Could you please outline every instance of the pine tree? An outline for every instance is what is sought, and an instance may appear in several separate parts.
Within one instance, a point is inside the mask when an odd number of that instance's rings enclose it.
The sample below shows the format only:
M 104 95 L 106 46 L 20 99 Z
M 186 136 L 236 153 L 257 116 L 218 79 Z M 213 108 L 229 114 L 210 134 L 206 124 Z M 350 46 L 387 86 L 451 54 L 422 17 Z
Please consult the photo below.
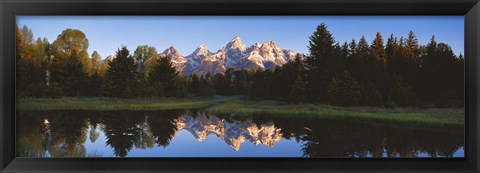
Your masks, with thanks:
M 350 56 L 348 63 L 349 69 L 348 68 L 349 73 L 353 75 L 353 77 L 357 79 L 360 83 L 364 83 L 371 84 L 371 82 L 369 76 L 369 70 L 371 70 L 370 61 L 370 53 L 369 46 L 364 36 L 362 36 L 358 43 L 353 51 L 356 52 Z M 370 86 L 368 87 L 372 87 L 374 86 Z
M 52 76 L 51 81 L 59 84 L 62 89 L 63 93 L 67 96 L 79 96 L 84 94 L 85 90 L 85 85 L 86 75 L 83 70 L 83 65 L 80 61 L 79 58 L 74 56 L 74 57 L 54 59 L 54 63 L 51 70 L 52 72 Z
M 419 55 L 420 53 L 418 40 L 416 36 L 413 32 L 414 31 L 410 31 L 407 38 L 406 42 L 406 46 L 408 49 L 411 57 L 409 58 L 412 58 L 411 61 L 416 61 L 416 59 Z
M 370 53 L 369 53 L 371 60 L 367 61 L 371 64 L 366 65 L 368 69 L 370 69 L 368 72 L 370 78 L 369 81 L 371 81 L 374 85 L 375 89 L 380 93 L 382 100 L 379 101 L 383 103 L 383 98 L 388 94 L 388 90 L 389 88 L 386 81 L 388 81 L 387 70 L 387 59 L 388 59 L 381 34 L 377 32 L 376 36 L 372 43 L 370 47 Z
M 101 74 L 100 71 L 101 66 L 102 62 L 101 63 L 101 58 L 100 54 L 96 51 L 94 51 L 91 56 L 91 69 L 90 74 L 96 74 L 100 75 Z
M 393 34 L 391 34 L 387 41 L 386 48 L 385 46 L 385 51 L 387 58 L 387 70 L 389 73 L 393 73 L 393 69 L 395 68 L 393 65 L 394 59 L 396 55 L 396 50 L 398 46 L 398 45 L 396 37 L 395 38 Z
M 333 79 L 335 75 L 342 71 L 343 71 L 342 64 L 342 60 L 340 56 L 340 52 L 335 47 L 335 42 L 334 38 L 331 33 L 327 29 L 327 27 L 324 22 L 317 27 L 315 31 L 309 39 L 309 47 L 310 55 L 306 57 L 305 65 L 306 65 L 306 83 L 309 99 L 310 101 L 314 102 L 327 103 L 327 91 L 328 83 Z
M 103 84 L 103 89 L 102 91 L 104 95 L 110 97 L 131 98 L 134 96 L 133 92 L 135 89 L 136 72 L 135 71 L 136 68 L 133 57 L 131 56 L 127 47 L 123 47 L 116 52 L 116 58 L 109 62 L 110 67 L 106 72 L 105 76 L 105 80 Z
M 371 45 L 370 52 L 370 56 L 376 61 L 380 63 L 385 65 L 387 62 L 387 56 L 384 45 L 382 37 L 380 33 L 381 32 L 377 32 L 376 36 L 374 40 Z
M 157 61 L 153 66 L 153 68 L 149 73 L 148 77 L 149 83 L 153 84 L 156 83 L 160 83 L 162 84 L 164 88 L 164 92 L 166 97 L 177 97 L 178 92 L 179 93 L 177 85 L 179 75 L 175 68 L 173 66 L 171 61 L 171 57 L 160 57 Z

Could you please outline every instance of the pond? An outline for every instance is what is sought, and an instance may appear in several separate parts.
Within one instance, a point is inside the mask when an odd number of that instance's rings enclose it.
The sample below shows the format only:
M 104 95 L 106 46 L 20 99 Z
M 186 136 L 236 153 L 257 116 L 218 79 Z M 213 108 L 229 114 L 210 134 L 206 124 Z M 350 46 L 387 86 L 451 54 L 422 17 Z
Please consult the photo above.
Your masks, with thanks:
M 91 111 L 69 110 L 41 111 L 19 111 L 17 113 L 17 133 L 16 150 L 18 157 L 311 157 L 334 158 L 357 157 L 399 157 L 403 158 L 422 157 L 464 157 L 464 133 L 463 126 L 441 127 L 390 123 L 350 119 L 311 119 L 289 118 L 266 115 L 236 116 L 232 114 L 216 115 L 200 110 L 142 111 Z

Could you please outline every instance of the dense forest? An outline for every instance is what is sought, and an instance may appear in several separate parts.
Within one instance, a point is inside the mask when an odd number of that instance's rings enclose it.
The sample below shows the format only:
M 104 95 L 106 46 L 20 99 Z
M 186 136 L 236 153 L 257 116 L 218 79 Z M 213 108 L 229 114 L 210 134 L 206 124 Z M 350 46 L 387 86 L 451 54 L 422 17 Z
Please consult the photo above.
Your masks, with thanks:
M 437 43 L 433 35 L 428 45 L 420 45 L 415 34 L 411 30 L 406 38 L 390 35 L 385 43 L 381 33 L 377 33 L 371 44 L 367 43 L 366 38 L 362 36 L 358 41 L 354 40 L 342 44 L 336 41 L 334 37 L 328 30 L 326 24 L 322 23 L 314 31 L 308 44 L 309 54 L 297 56 L 294 61 L 271 69 L 227 69 L 224 74 L 208 74 L 201 76 L 195 74 L 185 76 L 175 70 L 169 57 L 159 57 L 155 48 L 147 45 L 139 45 L 132 54 L 125 45 L 116 52 L 116 58 L 103 60 L 97 52 L 88 53 L 89 42 L 86 35 L 80 30 L 66 29 L 51 44 L 46 38 L 34 40 L 33 32 L 26 26 L 16 28 L 16 50 L 17 76 L 16 92 L 17 98 L 34 97 L 56 98 L 63 97 L 100 97 L 133 98 L 188 97 L 210 97 L 216 95 L 244 95 L 251 99 L 271 99 L 293 104 L 313 103 L 346 106 L 372 106 L 395 107 L 399 106 L 434 107 L 464 107 L 464 59 L 462 55 L 456 56 L 449 45 L 444 43 Z

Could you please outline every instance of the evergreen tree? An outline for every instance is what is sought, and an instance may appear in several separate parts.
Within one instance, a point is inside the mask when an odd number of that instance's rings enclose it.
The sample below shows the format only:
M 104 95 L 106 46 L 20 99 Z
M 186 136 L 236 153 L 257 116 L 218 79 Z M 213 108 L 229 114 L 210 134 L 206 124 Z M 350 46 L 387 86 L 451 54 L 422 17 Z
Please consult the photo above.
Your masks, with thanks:
M 310 36 L 309 47 L 310 55 L 306 57 L 305 65 L 306 65 L 306 83 L 309 99 L 310 101 L 314 102 L 327 103 L 327 91 L 328 84 L 333 78 L 337 74 L 343 70 L 342 65 L 342 60 L 340 56 L 340 52 L 335 47 L 335 42 L 334 38 L 331 33 L 327 29 L 326 23 L 321 23 L 316 29 L 314 33 Z
M 418 40 L 416 36 L 413 32 L 414 31 L 410 31 L 407 38 L 406 42 L 406 46 L 411 57 L 408 58 L 412 58 L 411 61 L 415 61 L 418 59 L 416 59 L 419 55 L 420 53 Z
M 370 90 L 374 90 L 374 86 L 370 79 L 369 75 L 373 75 L 370 73 L 371 69 L 373 60 L 370 58 L 370 53 L 369 46 L 364 36 L 362 36 L 358 43 L 353 51 L 354 52 L 348 60 L 348 64 L 349 68 L 348 67 L 349 74 L 351 74 L 353 78 L 357 79 L 358 82 L 366 88 L 369 88 Z M 370 94 L 366 93 L 371 91 L 364 90 L 362 94 L 365 96 L 365 100 L 362 100 L 362 104 L 365 105 L 372 105 L 371 101 L 367 96 Z
M 347 60 L 351 51 L 350 50 L 349 44 L 346 42 L 345 41 L 341 48 L 341 56 L 344 60 L 343 59 L 344 64 Z
M 352 39 L 352 40 L 349 44 L 349 51 L 348 55 L 351 56 L 355 55 L 356 53 L 357 48 L 357 44 L 355 40 L 356 39 Z
M 94 51 L 91 56 L 91 69 L 90 74 L 96 74 L 100 75 L 101 74 L 100 70 L 102 62 L 101 63 L 101 58 L 100 54 L 96 51 Z
M 110 67 L 106 72 L 105 76 L 105 80 L 103 83 L 103 87 L 102 91 L 105 96 L 112 97 L 131 98 L 134 96 L 133 92 L 135 89 L 135 82 L 137 74 L 135 70 L 136 68 L 134 60 L 129 51 L 127 47 L 123 47 L 116 52 L 116 58 L 109 62 Z
M 52 76 L 51 81 L 59 84 L 62 89 L 63 93 L 67 96 L 76 96 L 87 95 L 83 92 L 87 92 L 85 88 L 86 75 L 83 70 L 83 65 L 80 61 L 79 58 L 74 56 L 74 57 L 65 58 L 59 59 L 54 59 L 54 64 L 52 67 Z
M 396 68 L 392 66 L 394 61 L 391 59 L 395 58 L 396 54 L 396 50 L 398 46 L 398 44 L 396 38 L 393 34 L 391 34 L 387 41 L 386 48 L 385 46 L 385 51 L 387 58 L 387 70 L 389 73 L 393 73 L 392 69 Z
M 171 61 L 171 57 L 160 57 L 157 61 L 153 66 L 153 69 L 149 72 L 148 79 L 150 84 L 156 84 L 161 83 L 161 84 L 164 88 L 164 92 L 166 97 L 177 97 L 178 92 L 179 93 L 177 85 L 176 85 L 178 81 L 179 75 L 175 68 L 173 66 Z
M 387 59 L 388 59 L 381 34 L 377 32 L 376 36 L 372 43 L 370 47 L 370 52 L 369 54 L 371 59 L 372 60 L 366 61 L 370 63 L 366 67 L 370 70 L 367 72 L 370 79 L 369 79 L 373 84 L 375 89 L 379 92 L 382 99 L 381 102 L 383 102 L 383 98 L 388 94 L 388 90 L 389 88 L 386 81 L 388 81 L 387 71 L 386 69 L 387 63 Z
M 382 37 L 380 33 L 381 32 L 377 32 L 376 36 L 371 45 L 370 51 L 370 55 L 375 61 L 380 63 L 384 65 L 387 63 L 387 56 L 384 45 Z

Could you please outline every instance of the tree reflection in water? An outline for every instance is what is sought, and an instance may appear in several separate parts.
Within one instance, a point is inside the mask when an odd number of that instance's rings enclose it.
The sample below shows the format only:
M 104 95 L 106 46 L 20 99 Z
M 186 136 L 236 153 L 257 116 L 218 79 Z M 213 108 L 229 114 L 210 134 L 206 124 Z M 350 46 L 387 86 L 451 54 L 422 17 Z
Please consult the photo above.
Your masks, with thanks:
M 240 150 L 241 144 L 247 142 L 257 145 L 267 146 L 264 150 L 275 147 L 275 143 L 280 143 L 285 140 L 294 140 L 299 148 L 299 156 L 310 157 L 398 157 L 406 158 L 415 157 L 436 157 L 440 156 L 451 157 L 464 146 L 463 131 L 463 126 L 438 127 L 378 122 L 367 122 L 358 120 L 334 119 L 304 119 L 282 118 L 263 115 L 240 117 L 229 115 L 214 115 L 198 110 L 143 111 L 94 111 L 60 110 L 56 111 L 18 111 L 17 120 L 17 156 L 22 157 L 93 157 L 86 153 L 94 148 L 86 148 L 87 138 L 91 144 L 101 141 L 105 141 L 104 147 L 112 148 L 114 157 L 127 157 L 133 148 L 137 149 L 168 148 L 179 131 L 185 130 L 193 135 L 200 142 L 207 140 L 207 136 L 213 134 L 224 142 L 213 145 L 227 145 L 235 151 Z M 146 157 L 160 157 L 153 154 Z M 106 140 L 98 140 L 100 136 Z M 198 143 L 188 143 L 193 146 Z

